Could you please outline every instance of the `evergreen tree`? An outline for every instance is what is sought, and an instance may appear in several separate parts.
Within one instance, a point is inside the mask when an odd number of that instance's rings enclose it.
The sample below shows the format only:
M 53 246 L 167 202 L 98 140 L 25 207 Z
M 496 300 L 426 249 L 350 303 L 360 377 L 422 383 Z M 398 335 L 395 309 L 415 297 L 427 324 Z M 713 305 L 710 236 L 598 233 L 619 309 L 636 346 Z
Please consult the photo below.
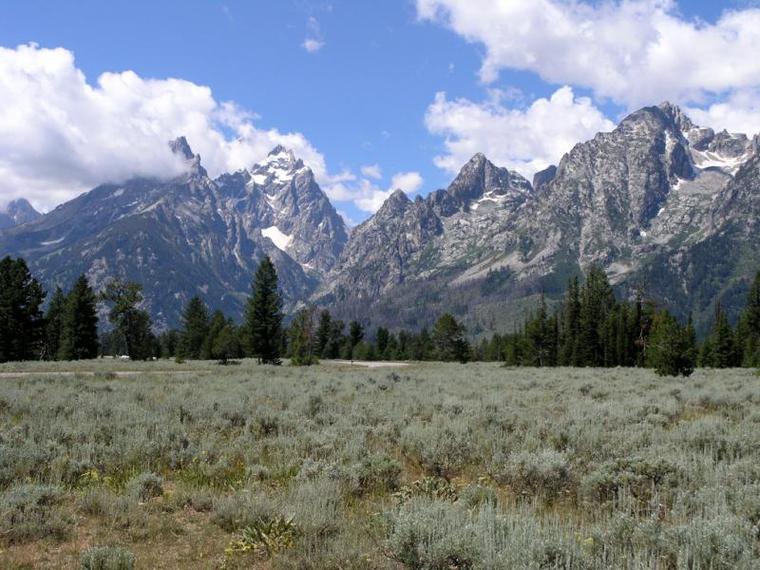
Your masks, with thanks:
M 147 312 L 138 307 L 142 300 L 142 286 L 137 283 L 114 279 L 107 284 L 101 296 L 101 300 L 111 303 L 111 309 L 109 313 L 109 319 L 123 339 L 127 354 L 132 360 L 146 360 L 153 356 L 155 339 L 152 333 L 150 317 Z
M 326 349 L 330 341 L 332 333 L 332 318 L 329 310 L 323 309 L 320 314 L 316 337 L 316 343 L 315 350 L 316 354 L 324 357 L 329 358 L 326 354 L 327 350 Z
M 713 368 L 727 368 L 739 365 L 739 355 L 737 349 L 733 331 L 723 310 L 719 301 L 716 305 L 713 327 L 710 335 L 703 345 L 702 354 L 700 359 L 702 366 Z
M 386 328 L 382 327 L 378 327 L 376 334 L 376 343 L 378 355 L 379 358 L 383 359 L 387 348 L 390 336 L 390 332 Z
M 350 322 L 349 327 L 349 343 L 351 355 L 353 353 L 353 349 L 364 339 L 364 328 L 359 322 L 354 320 Z
M 97 358 L 99 350 L 97 304 L 97 297 L 83 273 L 77 280 L 67 296 L 61 320 L 61 336 L 58 359 L 63 360 L 76 360 Z
M 436 356 L 438 360 L 445 361 L 457 361 L 463 363 L 468 362 L 470 355 L 470 348 L 468 343 L 465 338 L 466 329 L 463 325 L 459 324 L 451 314 L 447 313 L 440 317 L 434 326 L 432 333 L 432 338 Z
M 180 347 L 180 357 L 187 359 L 199 359 L 203 356 L 204 343 L 207 339 L 209 331 L 209 316 L 207 307 L 200 297 L 194 296 L 188 303 L 183 311 Z M 207 346 L 207 354 L 204 356 L 208 357 L 209 347 Z
M 216 310 L 212 316 L 210 321 L 207 321 L 206 334 L 202 341 L 199 353 L 199 358 L 206 360 L 218 358 L 217 357 L 214 352 L 214 348 L 217 337 L 228 324 L 228 321 L 221 310 Z
M 615 305 L 615 298 L 611 287 L 604 271 L 595 265 L 589 269 L 580 297 L 579 350 L 580 355 L 578 363 L 582 366 L 603 366 L 605 362 L 605 341 L 606 337 L 604 327 L 609 313 Z
M 747 302 L 739 321 L 739 338 L 743 339 L 742 353 L 743 353 L 742 365 L 751 367 L 760 366 L 760 272 L 758 272 L 750 288 L 748 295 Z
M 259 265 L 252 286 L 252 294 L 246 309 L 245 326 L 248 337 L 250 353 L 257 358 L 260 364 L 270 364 L 279 365 L 282 345 L 282 300 L 278 288 L 278 277 L 274 266 L 269 256 L 265 256 Z
M 0 362 L 29 360 L 39 358 L 43 349 L 42 345 L 45 321 L 40 308 L 45 297 L 45 292 L 37 280 L 32 277 L 25 261 L 21 258 L 15 259 L 6 256 L 0 262 Z
M 343 320 L 332 320 L 331 322 L 329 336 L 328 340 L 321 354 L 322 358 L 335 359 L 340 358 L 341 347 L 347 342 L 343 332 L 345 327 Z
M 647 356 L 647 364 L 655 369 L 656 373 L 661 376 L 690 376 L 694 369 L 694 355 L 688 327 L 681 327 L 673 316 L 667 311 L 661 311 L 655 315 L 649 340 L 649 346 Z
M 174 358 L 180 356 L 178 351 L 181 339 L 180 332 L 174 329 L 172 329 L 162 333 L 158 336 L 159 352 L 158 356 L 165 359 Z
M 240 348 L 239 337 L 237 329 L 232 322 L 228 321 L 214 337 L 210 353 L 213 358 L 218 360 L 220 364 L 224 365 L 228 364 L 230 360 L 237 357 L 240 353 Z
M 62 332 L 62 319 L 66 301 L 66 297 L 61 287 L 57 287 L 50 301 L 45 318 L 45 326 L 43 356 L 44 360 L 56 360 L 58 357 Z
M 316 338 L 314 323 L 314 308 L 308 307 L 298 311 L 289 329 L 290 352 L 291 364 L 298 366 L 306 366 L 317 364 L 318 361 L 314 353 L 315 342 Z
M 563 309 L 562 329 L 561 333 L 559 361 L 563 366 L 578 366 L 580 356 L 578 347 L 580 339 L 580 313 L 581 309 L 580 300 L 580 292 L 578 279 L 577 277 L 570 280 Z

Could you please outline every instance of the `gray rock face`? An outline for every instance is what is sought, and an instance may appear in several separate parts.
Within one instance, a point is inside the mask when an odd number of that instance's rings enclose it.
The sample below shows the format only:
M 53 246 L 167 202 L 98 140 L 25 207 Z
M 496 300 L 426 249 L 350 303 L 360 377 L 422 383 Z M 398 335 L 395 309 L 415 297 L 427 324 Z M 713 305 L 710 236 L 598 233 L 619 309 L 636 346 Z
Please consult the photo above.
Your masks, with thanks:
M 344 223 L 315 182 L 312 172 L 285 150 L 276 148 L 264 163 L 211 180 L 183 137 L 171 143 L 172 149 L 188 162 L 187 173 L 172 180 L 136 179 L 120 184 L 105 184 L 61 206 L 36 221 L 0 234 L 0 253 L 24 256 L 33 270 L 48 287 L 69 285 L 79 273 L 85 272 L 97 288 L 116 275 L 143 283 L 147 305 L 160 327 L 177 325 L 182 305 L 197 293 L 212 307 L 240 317 L 257 263 L 265 253 L 272 257 L 281 279 L 281 284 L 289 306 L 309 297 L 324 273 L 331 268 L 347 239 Z
M 557 164 L 535 175 L 533 183 L 477 154 L 465 165 L 449 187 L 412 201 L 401 191 L 395 191 L 377 213 L 348 234 L 345 224 L 316 183 L 313 173 L 286 148 L 276 147 L 261 164 L 211 180 L 184 138 L 171 142 L 172 149 L 187 162 L 186 173 L 171 180 L 136 179 L 120 184 L 104 184 L 37 219 L 23 204 L 14 205 L 14 227 L 0 232 L 0 254 L 22 255 L 48 286 L 69 285 L 78 274 L 85 271 L 96 286 L 117 275 L 144 283 L 148 305 L 160 325 L 175 326 L 182 306 L 192 295 L 201 294 L 212 307 L 240 316 L 257 262 L 265 253 L 273 257 L 290 309 L 305 301 L 328 305 L 341 316 L 389 326 L 422 327 L 446 310 L 461 316 L 472 331 L 511 330 L 535 304 L 538 293 L 557 298 L 564 292 L 567 280 L 591 264 L 601 264 L 623 296 L 641 289 L 682 316 L 693 310 L 698 326 L 707 325 L 717 300 L 734 313 L 741 304 L 750 278 L 760 267 L 760 159 L 758 138 L 697 127 L 677 106 L 666 103 L 632 112 L 614 130 L 577 145 Z
M 400 317 L 408 307 L 422 304 L 461 313 L 473 329 L 506 328 L 498 315 L 523 316 L 514 312 L 537 292 L 560 295 L 569 278 L 591 264 L 601 264 L 624 295 L 642 288 L 683 314 L 691 309 L 705 323 L 717 298 L 729 303 L 739 299 L 750 274 L 760 268 L 760 255 L 742 254 L 757 236 L 759 180 L 757 144 L 743 135 L 698 128 L 677 106 L 666 103 L 637 111 L 624 119 L 616 129 L 575 146 L 557 165 L 535 175 L 533 186 L 515 173 L 496 167 L 480 154 L 473 157 L 446 191 L 436 191 L 425 200 L 412 203 L 395 194 L 376 215 L 356 229 L 328 281 L 317 296 L 341 307 L 363 308 L 374 322 L 410 326 L 416 319 Z M 698 288 L 699 279 L 708 279 L 719 286 Z
M 10 202 L 5 209 L 5 211 L 0 211 L 0 230 L 13 227 L 27 223 L 35 220 L 42 215 L 25 199 L 21 198 Z

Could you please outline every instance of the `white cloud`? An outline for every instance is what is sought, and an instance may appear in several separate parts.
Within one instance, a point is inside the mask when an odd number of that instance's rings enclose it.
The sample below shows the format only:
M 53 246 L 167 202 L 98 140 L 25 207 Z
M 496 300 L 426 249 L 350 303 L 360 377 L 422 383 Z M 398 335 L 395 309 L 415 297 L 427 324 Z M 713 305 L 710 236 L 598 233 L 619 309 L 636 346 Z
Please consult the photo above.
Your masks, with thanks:
M 423 185 L 424 181 L 419 172 L 401 172 L 394 175 L 392 178 L 390 186 L 390 190 L 400 189 L 409 194 L 416 193 Z
M 361 167 L 361 173 L 366 177 L 376 179 L 382 179 L 382 170 L 378 164 L 374 164 L 372 165 L 366 165 Z
M 310 53 L 314 53 L 320 50 L 326 44 L 322 41 L 314 38 L 308 38 L 304 40 L 303 45 L 304 49 Z
M 685 19 L 679 14 L 676 0 L 637 0 L 592 2 L 573 0 L 416 0 L 419 18 L 444 24 L 469 41 L 484 45 L 485 53 L 480 75 L 485 83 L 493 82 L 501 69 L 508 68 L 533 71 L 548 82 L 588 87 L 598 96 L 610 98 L 631 108 L 668 99 L 680 103 L 693 102 L 701 106 L 713 98 L 736 90 L 760 87 L 760 58 L 755 56 L 760 40 L 760 9 L 728 10 L 714 24 Z
M 760 88 L 754 89 L 739 90 L 733 93 L 723 101 L 711 104 L 705 108 L 689 107 L 685 108 L 686 112 L 695 123 L 703 125 L 708 125 L 716 129 L 725 129 L 731 132 L 754 134 L 760 133 Z
M 307 52 L 314 53 L 320 50 L 325 44 L 322 34 L 320 25 L 317 19 L 312 16 L 307 21 L 308 34 L 302 45 Z
M 398 189 L 402 189 L 408 194 L 414 194 L 420 190 L 424 182 L 423 177 L 417 172 L 400 172 L 392 175 L 390 187 L 383 189 L 367 178 L 361 178 L 357 180 L 349 180 L 332 186 L 332 195 L 327 195 L 337 201 L 345 201 L 350 199 L 356 207 L 365 212 L 372 213 L 376 212 L 393 192 Z
M 215 99 L 210 88 L 179 79 L 145 79 L 131 71 L 102 74 L 94 85 L 88 83 L 84 74 L 76 67 L 73 54 L 65 49 L 42 49 L 32 44 L 12 49 L 0 48 L 0 204 L 18 197 L 26 197 L 37 207 L 46 210 L 100 183 L 117 182 L 136 175 L 167 177 L 179 173 L 183 167 L 168 149 L 167 141 L 181 135 L 185 136 L 212 176 L 249 166 L 263 158 L 277 143 L 289 147 L 309 165 L 328 195 L 341 193 L 341 185 L 356 178 L 351 172 L 329 173 L 324 156 L 301 134 L 258 128 L 255 123 L 257 116 L 229 102 L 220 102 Z M 350 201 L 354 196 L 349 192 L 342 197 Z
M 614 126 L 586 97 L 576 97 L 570 87 L 559 88 L 550 98 L 539 98 L 526 108 L 507 108 L 498 94 L 485 102 L 478 103 L 465 99 L 449 100 L 444 92 L 438 93 L 426 113 L 425 121 L 429 132 L 445 137 L 446 154 L 435 157 L 436 165 L 450 173 L 456 173 L 466 161 L 478 152 L 482 152 L 496 163 L 517 171 L 528 177 L 551 164 L 555 164 L 576 143 L 593 137 L 597 132 L 611 130 Z

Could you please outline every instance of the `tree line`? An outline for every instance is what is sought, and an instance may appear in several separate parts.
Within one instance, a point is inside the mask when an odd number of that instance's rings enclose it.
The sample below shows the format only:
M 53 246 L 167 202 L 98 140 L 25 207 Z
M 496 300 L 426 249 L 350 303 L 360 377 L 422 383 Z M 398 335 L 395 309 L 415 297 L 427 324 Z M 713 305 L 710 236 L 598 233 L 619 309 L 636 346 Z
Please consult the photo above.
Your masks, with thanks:
M 0 362 L 16 360 L 78 360 L 104 355 L 125 355 L 137 361 L 152 358 L 213 359 L 226 363 L 237 358 L 254 357 L 261 363 L 278 365 L 283 357 L 300 366 L 316 363 L 319 359 L 481 361 L 502 361 L 509 366 L 652 367 L 662 374 L 690 374 L 696 366 L 713 367 L 760 366 L 760 272 L 750 287 L 747 303 L 736 327 L 732 327 L 719 303 L 716 307 L 714 323 L 708 338 L 699 346 L 691 319 L 684 324 L 650 300 L 618 301 L 602 268 L 590 267 L 584 281 L 570 279 L 565 299 L 551 312 L 543 296 L 537 307 L 512 334 L 496 334 L 471 345 L 465 327 L 450 314 L 443 314 L 429 330 L 395 332 L 380 326 L 369 335 L 360 321 L 344 322 L 333 317 L 329 311 L 307 306 L 297 311 L 286 327 L 276 270 L 269 257 L 262 258 L 254 277 L 242 324 L 237 324 L 220 311 L 211 312 L 199 296 L 191 298 L 182 311 L 181 328 L 154 335 L 150 316 L 143 308 L 142 286 L 118 278 L 108 282 L 100 293 L 96 293 L 82 274 L 67 293 L 56 287 L 44 313 L 42 308 L 47 293 L 32 275 L 23 259 L 0 259 Z M 99 307 L 107 316 L 112 328 L 98 336 Z

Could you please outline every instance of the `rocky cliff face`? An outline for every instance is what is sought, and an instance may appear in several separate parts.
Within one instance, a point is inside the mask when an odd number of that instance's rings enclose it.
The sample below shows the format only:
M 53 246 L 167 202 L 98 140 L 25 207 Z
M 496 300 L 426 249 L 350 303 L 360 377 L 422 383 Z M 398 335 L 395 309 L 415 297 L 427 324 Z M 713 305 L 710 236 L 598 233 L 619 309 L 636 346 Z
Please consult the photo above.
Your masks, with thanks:
M 42 217 L 13 218 L 28 223 L 0 232 L 0 254 L 23 255 L 48 286 L 68 285 L 82 271 L 98 286 L 115 275 L 143 282 L 149 307 L 160 325 L 176 326 L 182 305 L 194 294 L 201 294 L 210 305 L 239 317 L 258 261 L 265 253 L 273 257 L 290 308 L 307 301 L 329 306 L 343 317 L 392 326 L 423 327 L 445 310 L 464 318 L 471 331 L 508 330 L 535 306 L 538 293 L 559 299 L 569 279 L 591 264 L 602 265 L 622 296 L 642 290 L 683 316 L 693 310 L 698 324 L 707 325 L 717 299 L 732 312 L 741 305 L 750 278 L 760 267 L 760 172 L 759 139 L 698 127 L 677 107 L 667 103 L 639 110 L 625 118 L 616 129 L 575 146 L 559 163 L 535 175 L 532 183 L 476 154 L 448 187 L 412 201 L 401 191 L 395 191 L 377 213 L 348 234 L 346 227 L 304 163 L 283 147 L 275 148 L 261 164 L 211 180 L 184 137 L 170 143 L 187 164 L 186 174 L 170 180 L 136 179 L 119 184 L 102 185 Z M 28 212 L 21 203 L 14 212 Z
M 325 272 L 330 269 L 348 237 L 342 220 L 314 181 L 313 173 L 283 148 L 274 149 L 265 162 L 212 181 L 183 137 L 171 143 L 172 149 L 187 161 L 187 173 L 173 180 L 135 179 L 119 184 L 105 184 L 61 206 L 37 221 L 0 233 L 0 252 L 23 256 L 47 286 L 68 286 L 78 274 L 84 272 L 97 288 L 116 275 L 143 283 L 147 304 L 159 326 L 176 326 L 183 304 L 198 293 L 212 306 L 239 317 L 250 289 L 250 280 L 262 255 L 270 254 L 280 275 L 283 291 L 291 306 L 310 295 Z
M 0 230 L 13 227 L 27 223 L 37 219 L 42 216 L 27 200 L 22 198 L 10 202 L 4 210 L 0 211 Z
M 356 229 L 330 277 L 330 284 L 321 290 L 322 297 L 356 317 L 362 308 L 377 322 L 413 326 L 423 319 L 409 313 L 408 306 L 421 305 L 460 312 L 474 330 L 501 328 L 532 303 L 530 297 L 541 292 L 559 296 L 569 278 L 591 264 L 601 265 L 624 295 L 641 289 L 681 312 L 694 310 L 703 323 L 707 321 L 716 298 L 737 306 L 750 274 L 760 268 L 760 256 L 750 254 L 756 234 L 760 181 L 756 139 L 695 126 L 678 107 L 667 103 L 639 110 L 625 118 L 616 129 L 575 146 L 557 165 L 535 175 L 533 184 L 476 154 L 449 187 L 413 203 L 396 193 L 376 215 Z M 354 302 L 357 297 L 371 301 L 371 309 Z M 702 279 L 715 284 L 706 288 L 698 283 Z

